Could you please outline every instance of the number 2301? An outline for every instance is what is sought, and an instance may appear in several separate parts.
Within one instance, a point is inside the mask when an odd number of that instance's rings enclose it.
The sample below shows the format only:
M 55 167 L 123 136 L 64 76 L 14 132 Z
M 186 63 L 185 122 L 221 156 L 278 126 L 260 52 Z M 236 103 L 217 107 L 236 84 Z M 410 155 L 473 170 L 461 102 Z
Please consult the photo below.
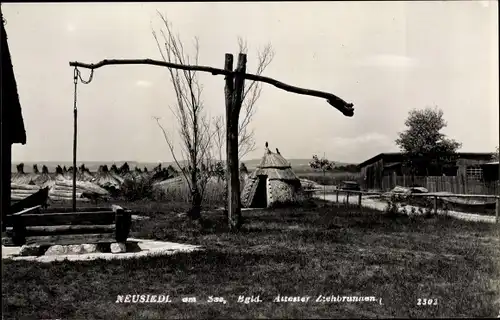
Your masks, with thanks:
M 438 305 L 438 300 L 436 299 L 419 299 L 421 298 L 417 299 L 417 305 L 422 306 Z

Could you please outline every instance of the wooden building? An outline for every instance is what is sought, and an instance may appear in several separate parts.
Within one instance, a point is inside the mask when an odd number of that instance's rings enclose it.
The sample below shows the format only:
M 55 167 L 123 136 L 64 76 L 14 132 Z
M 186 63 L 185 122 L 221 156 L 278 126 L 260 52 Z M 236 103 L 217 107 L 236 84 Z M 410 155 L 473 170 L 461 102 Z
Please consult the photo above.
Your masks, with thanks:
M 12 144 L 19 143 L 26 144 L 26 135 L 16 83 L 5 28 L 5 21 L 0 8 L 0 14 L 2 19 L 1 34 L 0 33 L 1 43 L 0 49 L 1 59 L 0 80 L 1 84 L 0 101 L 0 120 L 1 168 L 1 184 L 0 188 L 2 223 L 2 231 L 5 227 L 3 223 L 10 208 L 11 192 L 10 188 L 11 178 L 11 166 L 12 160 L 11 156 Z
M 395 153 L 381 153 L 359 164 L 358 167 L 361 173 L 361 184 L 364 189 L 382 189 L 382 182 L 385 176 L 411 176 L 410 170 L 404 165 L 405 157 L 401 152 Z M 492 153 L 472 153 L 460 152 L 456 154 L 457 160 L 450 165 L 443 168 L 427 168 L 423 167 L 421 171 L 426 171 L 426 174 L 420 175 L 435 176 L 463 176 L 464 178 L 482 180 L 483 178 L 483 169 L 482 165 L 491 162 Z

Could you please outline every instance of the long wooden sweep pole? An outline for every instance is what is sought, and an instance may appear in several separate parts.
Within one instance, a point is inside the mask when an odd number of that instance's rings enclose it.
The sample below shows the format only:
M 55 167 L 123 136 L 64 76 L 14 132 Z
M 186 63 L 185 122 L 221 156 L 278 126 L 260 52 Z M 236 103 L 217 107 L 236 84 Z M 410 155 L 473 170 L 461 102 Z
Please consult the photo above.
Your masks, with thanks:
M 237 70 L 231 70 L 230 66 L 229 55 L 226 55 L 226 60 L 225 69 L 220 69 L 206 66 L 186 65 L 148 59 L 117 59 L 103 60 L 94 64 L 90 64 L 78 62 L 70 62 L 69 65 L 73 67 L 81 67 L 93 70 L 107 65 L 136 65 L 140 64 L 160 66 L 177 69 L 207 72 L 213 75 L 226 75 L 226 118 L 230 110 L 233 115 L 226 119 L 228 125 L 226 135 L 229 141 L 226 145 L 230 148 L 227 150 L 229 178 L 228 185 L 228 219 L 233 227 L 237 227 L 241 223 L 240 218 L 241 209 L 240 206 L 240 197 L 238 163 L 238 142 L 237 137 L 239 113 L 241 106 L 241 97 L 243 90 L 245 79 L 267 83 L 285 91 L 303 95 L 313 96 L 326 99 L 327 103 L 348 117 L 352 117 L 354 113 L 353 105 L 330 93 L 293 86 L 268 77 L 246 73 L 246 55 L 239 54 Z M 73 152 L 74 168 L 76 166 L 76 79 L 75 79 L 74 140 L 74 148 Z M 73 206 L 76 211 L 76 171 L 73 171 Z M 229 83 L 229 79 L 234 80 L 232 89 Z M 75 68 L 75 77 L 77 71 Z

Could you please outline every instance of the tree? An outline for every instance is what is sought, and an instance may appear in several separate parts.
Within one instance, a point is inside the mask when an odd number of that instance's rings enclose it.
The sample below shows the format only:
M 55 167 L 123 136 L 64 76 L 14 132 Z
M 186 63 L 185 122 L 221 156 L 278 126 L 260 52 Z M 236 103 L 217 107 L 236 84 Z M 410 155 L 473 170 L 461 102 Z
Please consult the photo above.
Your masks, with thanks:
M 211 153 L 213 133 L 210 129 L 210 123 L 206 115 L 202 98 L 202 86 L 199 82 L 197 71 L 175 69 L 168 67 L 169 73 L 176 97 L 176 105 L 170 108 L 179 123 L 179 134 L 181 138 L 181 156 L 187 160 L 188 165 L 182 167 L 177 159 L 173 143 L 165 129 L 160 123 L 159 118 L 155 118 L 164 136 L 166 142 L 176 163 L 189 186 L 191 207 L 188 216 L 195 220 L 201 217 L 201 206 L 206 185 L 210 176 L 209 170 L 200 170 L 204 168 L 210 168 L 212 160 Z M 175 36 L 170 23 L 162 14 L 158 12 L 164 26 L 160 32 L 162 37 L 161 42 L 156 32 L 153 29 L 153 34 L 162 58 L 166 62 L 188 65 L 192 63 L 197 65 L 199 56 L 199 43 L 196 37 L 194 43 L 194 56 L 190 57 L 185 51 L 183 44 L 179 36 Z
M 409 112 L 408 117 L 405 122 L 407 128 L 404 132 L 400 132 L 398 137 L 395 141 L 406 157 L 406 162 L 412 173 L 412 177 L 416 174 L 423 174 L 428 175 L 431 169 L 437 174 L 441 174 L 443 167 L 447 165 L 454 165 L 456 158 L 456 151 L 461 147 L 461 143 L 446 137 L 446 135 L 440 132 L 447 124 L 443 117 L 443 111 L 437 107 L 433 108 L 429 107 L 421 110 L 414 109 Z
M 326 173 L 326 171 L 330 171 L 333 170 L 334 166 L 334 162 L 330 162 L 325 156 L 321 159 L 319 159 L 317 155 L 313 155 L 313 160 L 309 163 L 310 167 L 316 170 L 321 170 L 323 173 L 323 177 L 325 177 Z M 323 188 L 324 197 L 324 201 L 326 201 L 326 185 L 324 185 Z

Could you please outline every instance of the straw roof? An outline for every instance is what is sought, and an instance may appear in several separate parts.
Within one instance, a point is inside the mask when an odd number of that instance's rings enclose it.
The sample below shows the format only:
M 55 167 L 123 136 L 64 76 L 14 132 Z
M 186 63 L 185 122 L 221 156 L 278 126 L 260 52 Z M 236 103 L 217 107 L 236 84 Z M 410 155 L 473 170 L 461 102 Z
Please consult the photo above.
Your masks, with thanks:
M 266 151 L 260 163 L 257 168 L 252 174 L 250 178 L 254 179 L 258 176 L 265 175 L 271 180 L 299 180 L 298 178 L 292 170 L 290 163 L 280 154 L 276 153 L 272 153 L 267 147 Z

